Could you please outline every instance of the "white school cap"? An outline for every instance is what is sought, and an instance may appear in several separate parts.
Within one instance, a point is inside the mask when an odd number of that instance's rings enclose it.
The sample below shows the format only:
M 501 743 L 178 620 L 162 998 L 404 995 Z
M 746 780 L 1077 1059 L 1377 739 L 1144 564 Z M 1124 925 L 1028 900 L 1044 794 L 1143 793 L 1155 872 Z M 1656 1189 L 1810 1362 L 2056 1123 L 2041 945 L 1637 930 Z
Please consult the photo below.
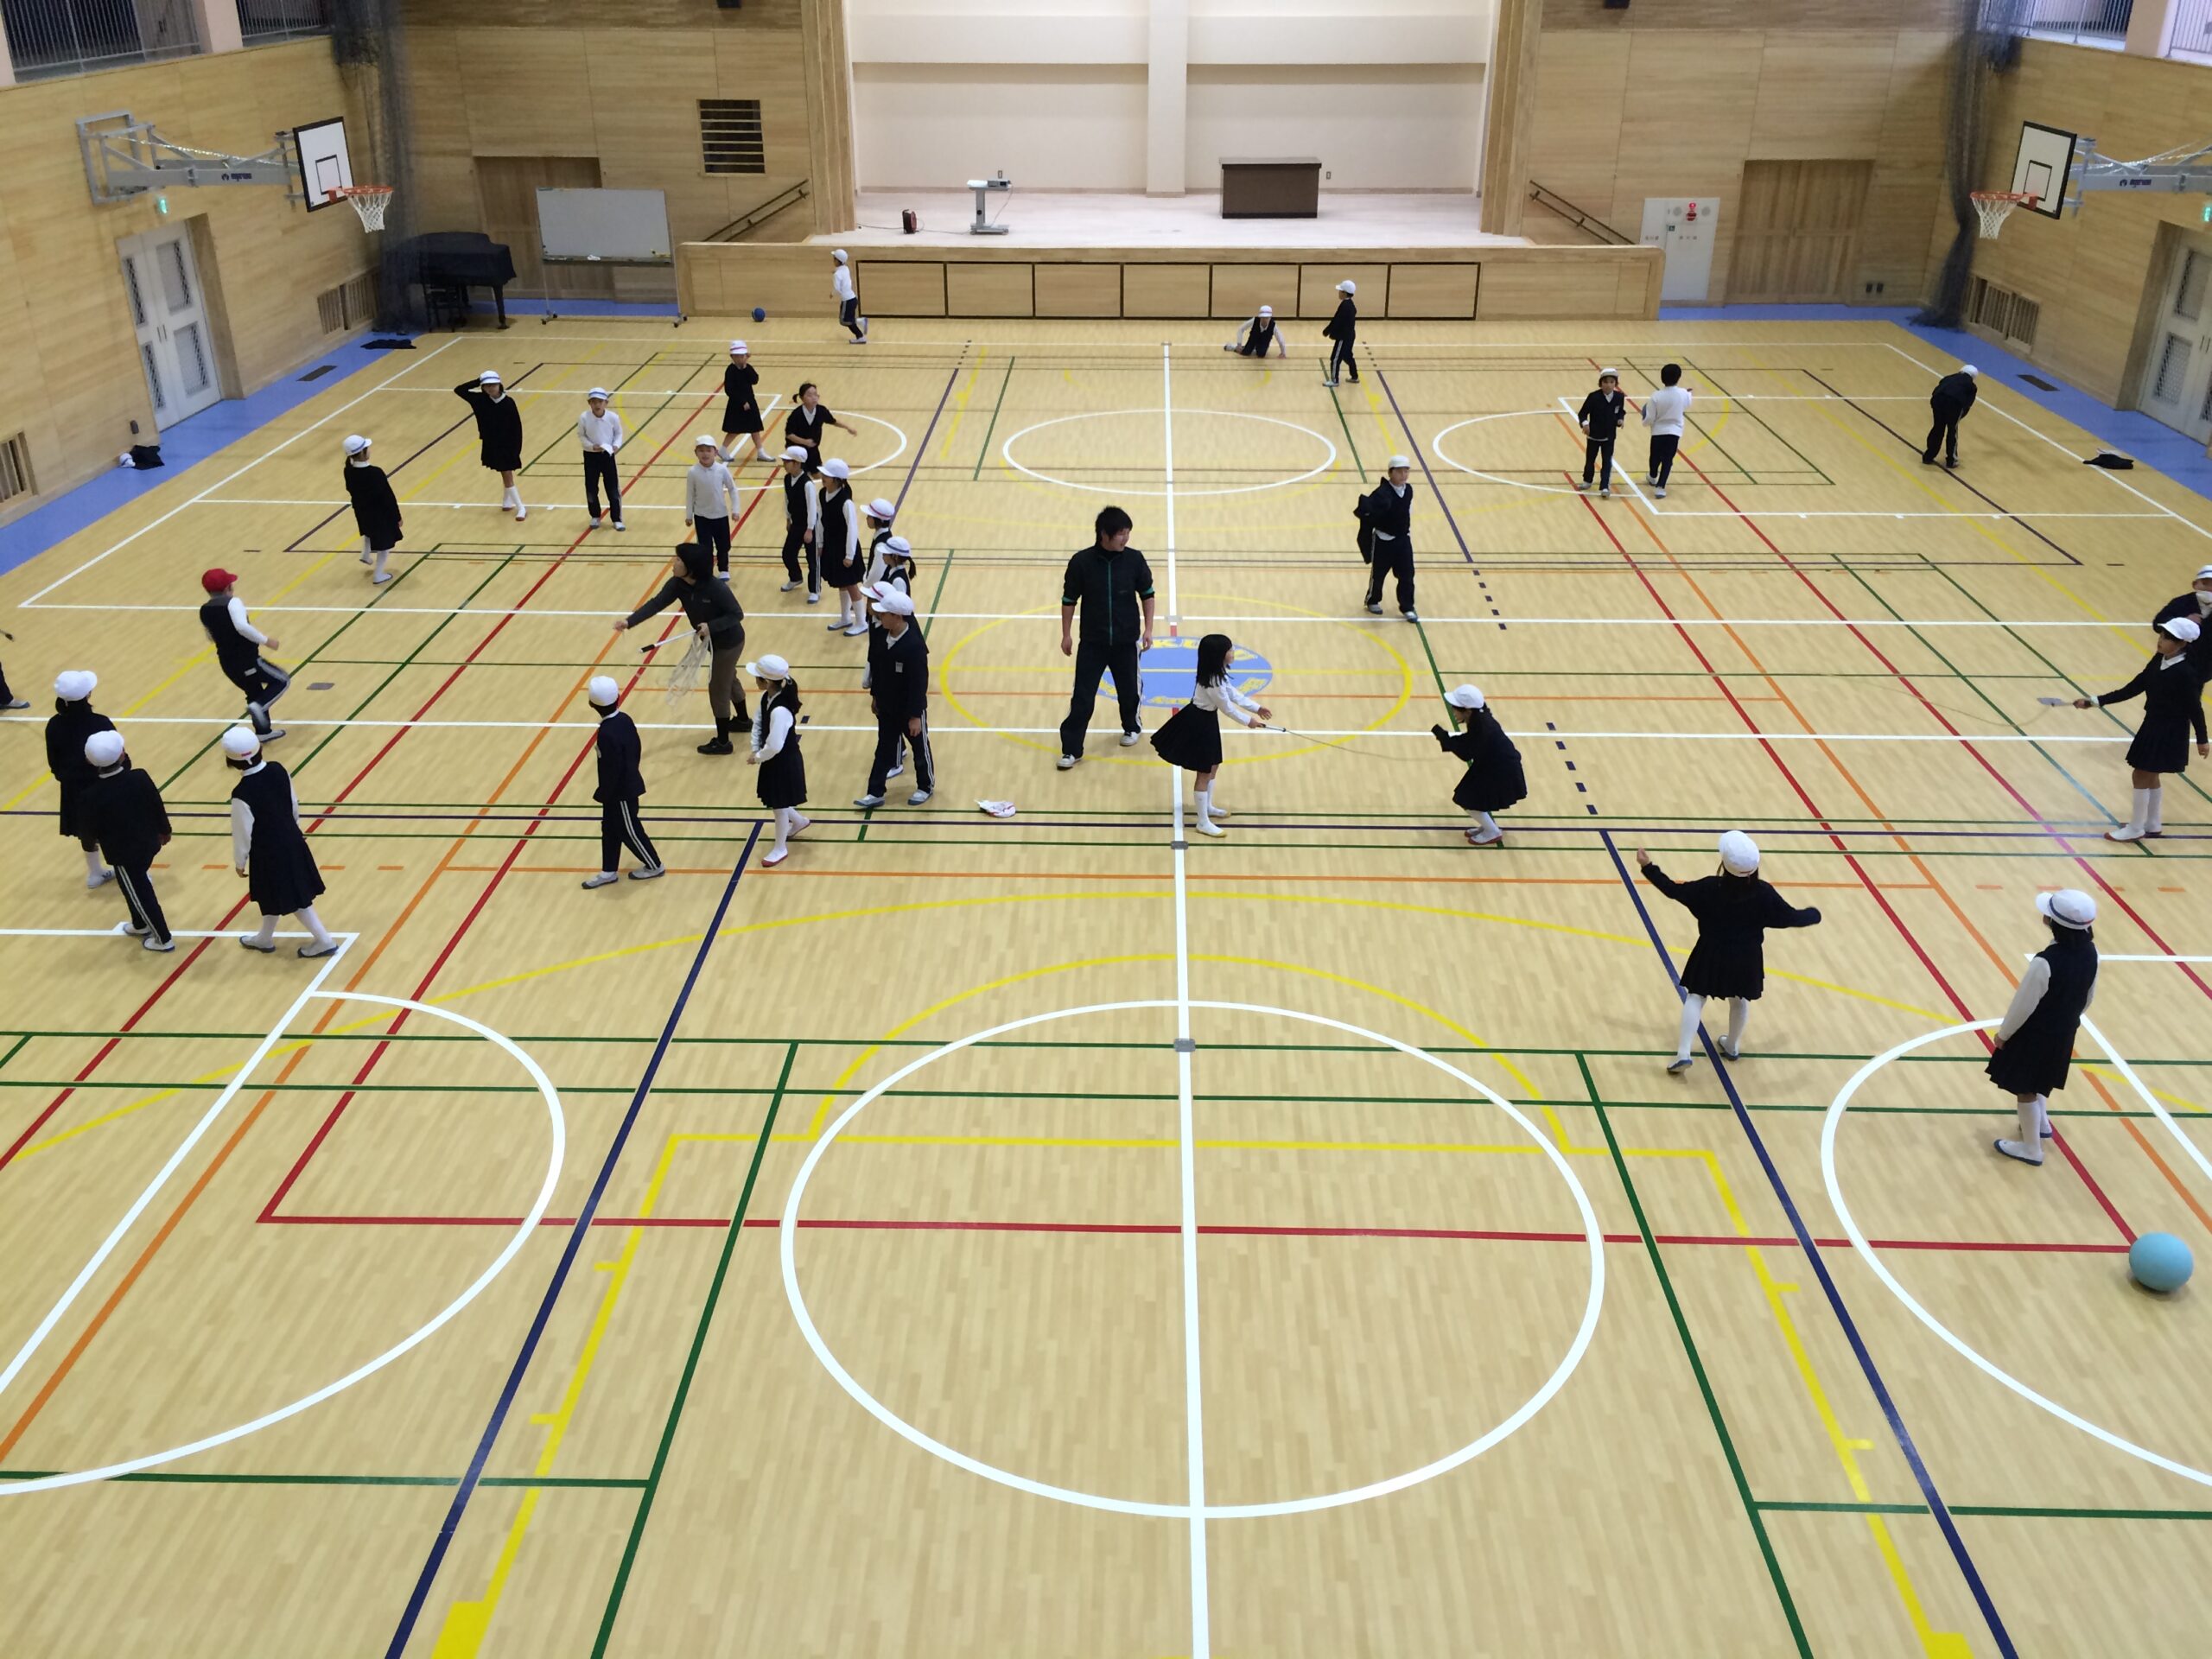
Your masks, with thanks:
M 794 444 L 789 447 L 783 452 L 781 458 L 785 461 L 803 463 L 810 458 L 808 450 L 803 446 Z
M 1599 372 L 1599 380 L 1608 378 L 1619 378 L 1619 374 L 1617 369 L 1610 366 L 1601 367 Z
M 2158 624 L 2159 630 L 2186 645 L 2197 643 L 2202 631 L 2198 622 L 2193 619 L 2186 617 L 2177 617 Z
M 868 505 L 867 511 L 871 517 L 887 524 L 895 518 L 895 505 L 886 499 L 878 497 L 873 499 Z
M 2197 571 L 2193 580 L 2196 582 L 2212 581 L 2212 564 L 2207 564 Z
M 1394 454 L 1389 459 L 1388 470 L 1410 469 L 1411 463 L 1408 458 L 1402 454 Z
M 72 702 L 83 701 L 91 696 L 98 683 L 96 675 L 87 671 L 67 671 L 56 677 L 54 686 L 56 696 L 63 700 Z
M 719 454 L 719 446 L 716 440 L 709 435 L 702 434 L 695 437 L 692 448 L 696 448 L 702 447 L 715 448 Z
M 1337 290 L 1348 296 L 1356 294 L 1357 289 L 1356 283 L 1349 278 L 1337 283 Z
M 1272 317 L 1274 314 L 1270 305 L 1263 304 L 1258 308 L 1258 315 L 1262 317 Z
M 1759 849 L 1749 836 L 1738 830 L 1732 830 L 1723 834 L 1719 839 L 1719 852 L 1722 863 L 1732 874 L 1747 875 L 1756 873 L 1759 867 L 1761 856 Z
M 86 760 L 96 768 L 104 769 L 117 763 L 124 755 L 125 741 L 118 732 L 105 730 L 92 734 L 86 741 L 85 751 Z
M 849 256 L 847 251 L 842 249 L 834 250 L 833 257 L 836 263 L 842 264 L 849 264 Z
M 2069 929 L 2084 930 L 2092 925 L 2097 914 L 2097 906 L 2094 899 L 2080 890 L 2063 889 L 2037 894 L 2035 906 L 2044 917 Z
M 788 680 L 791 675 L 787 661 L 779 655 L 767 654 L 756 660 L 747 664 L 745 671 L 749 677 L 759 679 Z
M 586 395 L 588 401 L 607 401 L 610 395 L 605 388 L 594 387 L 588 390 Z
M 355 434 L 346 436 L 343 442 L 344 452 L 349 456 L 360 454 L 371 447 L 371 439 L 364 435 Z
M 914 605 L 908 596 L 894 588 L 885 588 L 871 601 L 871 608 L 880 613 L 893 613 L 911 618 L 915 613 Z
M 911 556 L 912 548 L 908 539 L 901 536 L 894 535 L 887 538 L 883 544 L 885 550 L 896 553 L 903 556 Z
M 1446 693 L 1444 700 L 1450 705 L 1465 709 L 1482 709 L 1486 706 L 1484 695 L 1478 688 L 1471 683 L 1463 683 Z
M 1970 378 L 1977 378 L 1979 371 L 1975 365 L 1969 364 L 1962 365 L 1961 372 Z
M 617 683 L 612 677 L 601 675 L 593 677 L 588 683 L 587 691 L 588 699 L 594 705 L 599 707 L 611 707 L 619 701 L 620 689 Z
M 232 759 L 245 760 L 258 753 L 261 747 L 261 740 L 248 726 L 234 726 L 226 731 L 221 740 L 221 745 L 226 753 Z
M 837 457 L 823 461 L 820 470 L 826 475 L 836 480 L 842 480 L 849 479 L 850 468 L 846 461 Z
M 749 354 L 747 344 L 744 340 L 734 340 L 730 342 L 728 348 L 729 353 L 734 355 Z
M 479 385 L 502 384 L 501 377 L 497 370 L 486 369 L 480 373 Z

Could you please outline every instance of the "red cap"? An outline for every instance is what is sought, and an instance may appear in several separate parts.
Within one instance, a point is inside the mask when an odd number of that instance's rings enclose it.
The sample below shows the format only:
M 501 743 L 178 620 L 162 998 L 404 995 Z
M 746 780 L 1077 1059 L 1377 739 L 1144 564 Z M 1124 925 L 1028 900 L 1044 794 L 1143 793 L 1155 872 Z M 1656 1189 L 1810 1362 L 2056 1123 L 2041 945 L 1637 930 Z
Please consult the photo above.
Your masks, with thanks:
M 234 584 L 238 578 L 234 574 L 216 566 L 204 572 L 201 578 L 203 588 L 212 594 Z

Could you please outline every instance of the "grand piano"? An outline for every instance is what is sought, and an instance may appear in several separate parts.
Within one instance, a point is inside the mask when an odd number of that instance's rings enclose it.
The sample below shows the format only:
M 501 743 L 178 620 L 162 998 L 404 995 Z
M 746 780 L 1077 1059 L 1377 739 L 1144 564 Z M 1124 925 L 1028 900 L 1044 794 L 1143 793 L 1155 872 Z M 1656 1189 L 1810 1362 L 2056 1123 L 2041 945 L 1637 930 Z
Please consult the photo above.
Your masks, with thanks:
M 402 244 L 386 257 L 396 264 L 387 268 L 389 278 L 403 286 L 419 285 L 423 289 L 426 309 L 435 317 L 442 311 L 453 310 L 466 317 L 468 289 L 482 285 L 493 290 L 499 327 L 509 326 L 504 306 L 504 286 L 516 278 L 516 268 L 509 247 L 479 232 L 424 232 Z

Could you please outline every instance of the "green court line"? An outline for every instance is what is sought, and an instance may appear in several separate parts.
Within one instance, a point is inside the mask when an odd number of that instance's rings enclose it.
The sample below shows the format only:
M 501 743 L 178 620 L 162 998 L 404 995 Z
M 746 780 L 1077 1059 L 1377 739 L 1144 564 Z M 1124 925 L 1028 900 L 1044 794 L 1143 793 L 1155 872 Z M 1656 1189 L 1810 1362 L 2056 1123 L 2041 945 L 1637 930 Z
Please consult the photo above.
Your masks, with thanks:
M 17 1053 L 30 1042 L 31 1038 L 28 1033 L 17 1037 L 16 1040 L 10 1046 L 5 1055 L 0 1055 L 0 1070 L 3 1070 L 10 1062 L 13 1060 Z
M 1632 1211 L 1642 1242 L 1664 1296 L 1679 1338 L 1706 1407 L 1748 1522 L 1753 1532 L 1800 1656 L 1810 1659 L 1812 1651 L 1767 1530 L 1665 1265 L 1594 1081 L 1586 1065 L 1580 1066 L 1613 1165 Z
M 1809 456 L 1794 444 L 1775 426 L 1758 411 L 1721 387 L 1710 369 L 1700 367 L 1686 356 L 1681 359 L 1687 370 L 1704 377 L 1732 405 L 1732 411 L 1743 414 L 1772 436 L 1801 461 L 1824 485 L 1834 486 L 1834 480 Z M 1784 481 L 1788 474 L 1770 472 L 1766 481 L 1773 483 Z M 1791 372 L 1795 371 L 1750 369 L 1751 372 Z M 1732 374 L 1739 371 L 1732 365 L 1729 371 Z
M 521 471 L 526 474 L 535 473 L 546 456 L 565 442 L 577 439 L 576 428 L 572 424 L 558 429 L 556 436 L 526 461 Z M 689 397 L 699 388 L 691 389 L 664 397 L 656 408 L 636 423 L 637 431 L 641 431 L 661 415 L 677 397 Z M 654 359 L 662 354 L 658 349 L 652 356 L 632 368 L 608 390 L 618 395 L 629 382 L 654 365 Z M 685 379 L 715 366 L 712 358 L 703 358 L 683 374 Z M 550 387 L 543 389 L 547 394 L 556 395 L 569 389 Z M 584 403 L 582 388 L 574 392 L 580 407 Z M 664 366 L 675 370 L 678 365 L 673 359 Z M 580 366 L 583 365 L 555 364 L 556 367 Z
M 1954 1516 L 1990 1518 L 2039 1518 L 2100 1520 L 2212 1522 L 2212 1510 L 2175 1510 L 1960 1504 L 1947 1506 Z M 1761 1500 L 1756 1507 L 1768 1512 L 1872 1514 L 1924 1516 L 1930 1512 L 1924 1504 L 1906 1503 L 1810 1502 Z
M 981 467 L 990 454 L 989 446 L 1017 358 L 1009 354 L 1001 384 L 979 453 L 975 469 L 971 475 L 971 482 L 980 479 Z
M 111 1478 L 118 1482 L 144 1484 L 219 1485 L 458 1487 L 458 1477 L 298 1473 L 267 1474 L 201 1471 L 141 1471 Z M 646 1484 L 640 1478 L 571 1477 L 485 1477 L 479 1482 L 481 1485 L 512 1488 L 640 1489 Z M 0 1470 L 0 1481 L 32 1481 L 63 1472 L 59 1471 Z
M 782 1072 L 756 1141 L 743 1187 L 725 1234 L 716 1267 L 635 1514 L 592 1650 L 593 1659 L 600 1659 L 606 1652 L 667 1463 L 745 1219 L 784 1095 L 785 1085 L 798 1055 L 797 1043 L 787 1046 Z
M 1336 389 L 1329 387 L 1329 399 L 1346 439 L 1347 448 L 1352 461 L 1352 469 L 1363 485 L 1365 475 L 1364 466 L 1359 455 L 1357 442 L 1352 435 Z

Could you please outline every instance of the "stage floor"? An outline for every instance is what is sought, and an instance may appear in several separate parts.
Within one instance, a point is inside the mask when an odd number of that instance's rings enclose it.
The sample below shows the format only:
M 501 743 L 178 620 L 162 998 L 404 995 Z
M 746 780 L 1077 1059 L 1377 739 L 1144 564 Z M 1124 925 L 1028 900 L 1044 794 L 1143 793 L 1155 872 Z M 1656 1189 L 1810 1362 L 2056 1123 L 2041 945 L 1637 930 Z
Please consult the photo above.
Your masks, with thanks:
M 1008 226 L 1007 241 L 1017 245 L 1064 247 L 1122 246 L 1158 240 L 1208 246 L 1403 247 L 1527 245 L 1528 238 L 1484 234 L 1480 230 L 1480 198 L 1470 193 L 1323 193 L 1319 219 L 1223 219 L 1217 190 L 1171 198 L 1132 194 L 1031 192 L 1017 182 L 1007 196 L 991 204 L 994 219 Z M 806 239 L 843 246 L 916 241 L 939 245 L 968 242 L 973 213 L 973 192 L 962 190 L 862 190 L 856 199 L 858 229 Z M 899 227 L 901 209 L 915 208 L 924 228 L 910 239 Z

